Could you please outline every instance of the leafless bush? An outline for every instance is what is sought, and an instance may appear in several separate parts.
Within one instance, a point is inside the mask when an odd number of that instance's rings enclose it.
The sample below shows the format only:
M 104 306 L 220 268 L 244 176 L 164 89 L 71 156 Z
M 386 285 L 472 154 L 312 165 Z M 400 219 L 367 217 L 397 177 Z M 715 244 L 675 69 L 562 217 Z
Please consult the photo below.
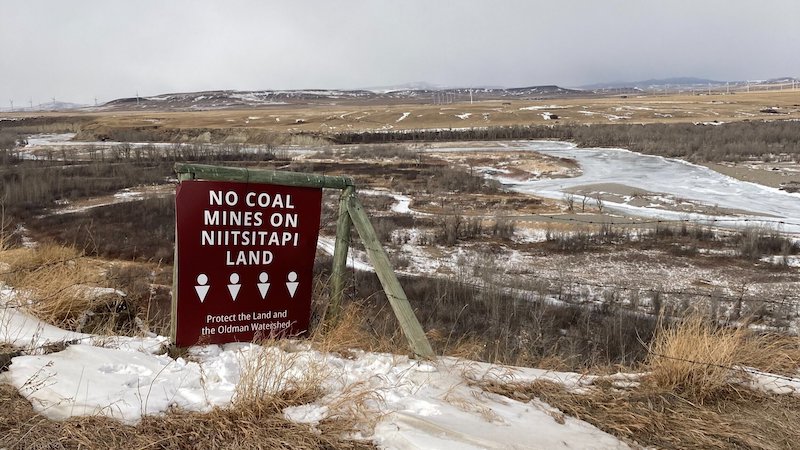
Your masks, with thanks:
M 74 243 L 90 253 L 112 258 L 132 260 L 171 262 L 173 257 L 174 227 L 174 200 L 172 196 L 161 198 L 155 198 L 94 208 L 84 212 L 69 214 L 46 216 L 29 225 L 38 232 L 62 242 Z
M 571 193 L 565 193 L 563 197 L 568 211 L 570 212 L 574 212 L 575 196 Z
M 41 209 L 53 206 L 56 200 L 74 201 L 82 198 L 113 193 L 123 188 L 136 185 L 160 183 L 173 172 L 169 163 L 156 164 L 112 163 L 97 163 L 74 166 L 43 166 L 39 164 L 27 164 L 13 167 L 0 175 L 2 182 L 0 186 L 0 198 L 4 198 L 7 209 L 21 218 L 39 214 Z
M 757 227 L 755 228 L 748 228 L 744 230 L 735 237 L 734 241 L 737 246 L 737 253 L 740 257 L 751 260 L 757 260 L 764 256 L 771 255 L 786 255 L 800 253 L 800 244 L 780 234 L 776 231 Z
M 492 236 L 496 237 L 501 239 L 508 240 L 512 239 L 514 235 L 516 226 L 514 221 L 506 218 L 497 218 L 494 222 L 491 228 L 491 232 Z
M 457 274 L 451 279 L 439 279 L 419 277 L 403 277 L 401 282 L 423 327 L 428 333 L 435 351 L 475 359 L 509 364 L 534 365 L 563 369 L 578 369 L 613 363 L 632 363 L 646 359 L 646 352 L 639 340 L 648 343 L 654 331 L 656 320 L 648 316 L 627 314 L 622 308 L 612 308 L 604 312 L 582 306 L 560 306 L 547 303 L 535 294 L 522 296 L 513 295 L 495 283 L 491 260 L 487 260 L 478 276 L 485 281 L 480 287 L 461 280 Z M 356 272 L 354 290 L 356 299 L 370 299 L 365 304 L 364 327 L 384 340 L 394 340 L 398 346 L 406 346 L 405 341 L 397 333 L 397 324 L 376 276 L 370 273 Z
M 469 193 L 495 193 L 499 191 L 499 185 L 497 181 L 484 178 L 468 171 L 451 168 L 442 168 L 437 170 L 426 170 L 425 175 L 429 177 L 426 191 L 429 193 L 448 192 Z

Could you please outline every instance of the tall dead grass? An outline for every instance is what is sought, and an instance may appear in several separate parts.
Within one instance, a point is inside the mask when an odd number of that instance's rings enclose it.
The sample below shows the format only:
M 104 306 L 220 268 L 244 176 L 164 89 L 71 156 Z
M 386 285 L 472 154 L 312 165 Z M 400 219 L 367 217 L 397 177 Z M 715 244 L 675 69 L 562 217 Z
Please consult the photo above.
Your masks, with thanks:
M 480 383 L 485 390 L 523 401 L 538 398 L 566 414 L 588 422 L 630 443 L 647 447 L 666 448 L 728 448 L 785 449 L 795 448 L 800 440 L 800 398 L 792 395 L 773 395 L 748 389 L 743 383 L 748 375 L 742 368 L 749 367 L 775 373 L 795 374 L 800 363 L 800 338 L 766 333 L 756 333 L 746 327 L 724 327 L 695 316 L 678 323 L 660 328 L 649 347 L 650 355 L 642 369 L 639 383 L 623 388 L 606 378 L 598 378 L 589 391 L 571 391 L 562 385 L 542 380 L 531 383 Z
M 800 399 L 793 396 L 771 396 L 750 391 L 730 392 L 724 396 L 718 396 L 711 402 L 704 404 L 696 403 L 674 392 L 649 386 L 626 390 L 619 389 L 609 384 L 600 384 L 587 394 L 570 392 L 562 385 L 547 381 L 538 381 L 525 385 L 486 385 L 483 389 L 522 401 L 538 398 L 568 415 L 587 422 L 632 444 L 649 448 L 683 448 L 722 449 L 737 448 L 760 449 L 792 449 L 800 440 L 800 430 L 796 425 L 800 420 Z
M 370 312 L 363 302 L 355 301 L 348 301 L 343 306 L 335 325 L 324 323 L 316 327 L 310 337 L 310 341 L 314 348 L 322 352 L 349 355 L 354 349 L 402 354 L 408 352 L 407 343 L 402 337 L 378 332 L 369 323 Z
M 699 316 L 691 316 L 672 327 L 662 328 L 650 344 L 647 365 L 649 369 L 648 380 L 659 388 L 676 393 L 693 401 L 705 402 L 732 389 L 738 389 L 739 382 L 747 378 L 744 368 L 751 367 L 773 373 L 795 373 L 800 364 L 800 338 L 769 333 L 756 333 L 745 327 L 723 327 Z
M 242 355 L 242 372 L 233 397 L 231 408 L 260 411 L 267 411 L 319 402 L 325 405 L 325 418 L 316 426 L 321 431 L 342 436 L 358 432 L 367 435 L 371 434 L 379 417 L 370 406 L 381 397 L 368 382 L 345 384 L 340 393 L 335 389 L 325 389 L 332 383 L 337 384 L 348 377 L 345 373 L 338 373 L 335 368 L 316 356 L 314 351 L 305 346 L 285 341 L 263 340 Z
M 41 244 L 33 248 L 20 248 L 8 250 L 0 253 L 0 259 L 8 265 L 8 269 L 0 276 L 0 280 L 15 288 L 22 295 L 18 300 L 19 306 L 45 322 L 65 329 L 74 330 L 85 328 L 86 315 L 100 309 L 114 308 L 107 296 L 95 288 L 107 285 L 105 273 L 105 265 L 99 261 L 84 257 L 82 252 L 76 248 L 54 244 Z M 97 322 L 90 331 L 100 332 L 114 330 L 114 324 Z M 111 314 L 107 318 L 112 321 L 116 315 Z M 116 298 L 115 293 L 109 296 Z
M 233 399 L 233 407 L 268 408 L 309 403 L 319 398 L 322 394 L 321 387 L 327 375 L 327 367 L 316 361 L 305 359 L 303 353 L 298 352 L 284 351 L 276 340 L 263 340 L 242 355 L 242 370 Z

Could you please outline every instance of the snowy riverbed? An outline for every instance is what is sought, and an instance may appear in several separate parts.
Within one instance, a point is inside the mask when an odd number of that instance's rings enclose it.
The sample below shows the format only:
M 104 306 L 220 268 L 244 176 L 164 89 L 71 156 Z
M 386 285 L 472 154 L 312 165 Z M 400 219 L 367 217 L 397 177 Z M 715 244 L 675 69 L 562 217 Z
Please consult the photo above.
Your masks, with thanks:
M 710 207 L 741 211 L 737 216 L 682 212 L 646 206 L 638 206 L 606 199 L 604 203 L 607 209 L 636 216 L 672 220 L 722 221 L 716 225 L 735 227 L 762 223 L 769 228 L 780 226 L 781 231 L 800 234 L 800 193 L 790 193 L 758 184 L 739 180 L 719 173 L 708 168 L 677 159 L 641 154 L 622 149 L 602 148 L 580 148 L 570 143 L 551 141 L 519 141 L 478 148 L 484 151 L 533 151 L 556 157 L 573 159 L 581 166 L 582 174 L 576 177 L 543 179 L 522 181 L 495 174 L 486 175 L 501 182 L 508 188 L 516 191 L 554 199 L 562 199 L 566 193 L 574 189 L 587 186 L 615 184 L 657 193 L 669 194 L 675 198 L 687 199 Z M 457 147 L 447 151 L 460 151 Z M 477 148 L 469 147 L 472 152 Z M 779 221 L 787 222 L 781 225 Z

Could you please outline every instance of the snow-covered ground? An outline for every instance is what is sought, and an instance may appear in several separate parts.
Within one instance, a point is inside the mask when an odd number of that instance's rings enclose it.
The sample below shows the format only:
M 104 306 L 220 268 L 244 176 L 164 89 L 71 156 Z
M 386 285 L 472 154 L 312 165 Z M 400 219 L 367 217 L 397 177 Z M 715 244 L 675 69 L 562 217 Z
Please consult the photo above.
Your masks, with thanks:
M 526 368 L 506 367 L 453 358 L 443 358 L 429 362 L 412 360 L 404 356 L 356 351 L 348 357 L 317 351 L 304 342 L 290 342 L 278 348 L 246 343 L 192 347 L 186 358 L 172 359 L 163 352 L 165 337 L 106 338 L 69 332 L 45 324 L 12 306 L 15 292 L 7 287 L 0 291 L 0 340 L 31 350 L 47 342 L 73 341 L 64 350 L 47 354 L 31 354 L 14 357 L 8 371 L 0 375 L 0 381 L 13 384 L 38 412 L 56 421 L 78 415 L 105 415 L 133 425 L 144 415 L 162 414 L 172 407 L 200 412 L 231 405 L 239 381 L 258 362 L 269 361 L 264 388 L 276 392 L 309 380 L 319 384 L 325 395 L 312 403 L 285 409 L 286 418 L 313 426 L 325 418 L 354 409 L 359 401 L 363 421 L 360 435 L 387 449 L 437 448 L 449 449 L 628 448 L 623 442 L 585 422 L 564 415 L 539 400 L 523 402 L 486 392 L 474 384 L 481 381 L 524 382 L 542 379 L 560 383 L 571 389 L 585 389 L 596 377 Z
M 145 415 L 160 415 L 175 407 L 192 411 L 209 411 L 215 407 L 231 407 L 240 382 L 248 379 L 248 371 L 257 367 L 263 370 L 260 387 L 266 393 L 276 393 L 308 382 L 320 387 L 323 396 L 307 404 L 284 409 L 286 419 L 315 426 L 326 418 L 342 414 L 359 419 L 358 438 L 370 440 L 384 449 L 482 449 L 629 448 L 625 443 L 587 423 L 565 415 L 540 400 L 522 401 L 487 392 L 480 387 L 481 382 L 522 383 L 543 380 L 558 383 L 576 393 L 590 390 L 599 376 L 488 364 L 445 356 L 432 361 L 418 361 L 392 354 L 353 351 L 348 356 L 318 351 L 304 341 L 284 341 L 283 345 L 263 346 L 247 343 L 190 347 L 186 357 L 172 358 L 165 353 L 166 337 L 152 336 L 139 338 L 94 336 L 66 331 L 43 323 L 13 306 L 18 293 L 4 285 L 0 290 L 0 341 L 23 349 L 27 354 L 14 357 L 7 372 L 0 374 L 0 382 L 13 384 L 38 412 L 54 420 L 83 415 L 103 415 L 134 425 Z M 800 379 L 778 376 L 747 368 L 741 368 L 749 377 L 743 384 L 754 389 L 781 394 L 800 393 Z M 621 388 L 635 387 L 642 374 L 617 374 L 602 378 Z M 72 342 L 63 350 L 45 354 L 35 350 L 46 343 Z

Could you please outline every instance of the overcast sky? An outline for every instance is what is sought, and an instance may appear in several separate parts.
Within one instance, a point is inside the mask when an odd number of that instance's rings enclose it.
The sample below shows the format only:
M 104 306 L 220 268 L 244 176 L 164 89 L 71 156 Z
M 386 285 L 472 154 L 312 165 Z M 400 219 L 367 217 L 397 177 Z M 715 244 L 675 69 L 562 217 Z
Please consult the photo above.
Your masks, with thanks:
M 130 96 L 217 89 L 274 89 L 379 87 L 420 81 L 444 86 L 522 86 L 552 84 L 570 87 L 594 82 L 687 76 L 726 80 L 762 79 L 785 76 L 800 76 L 800 0 L 650 0 L 513 0 L 424 1 L 240 0 L 36 1 L 4 1 L 0 13 L 0 106 L 7 108 L 10 99 L 19 107 L 55 99 L 86 103 Z

